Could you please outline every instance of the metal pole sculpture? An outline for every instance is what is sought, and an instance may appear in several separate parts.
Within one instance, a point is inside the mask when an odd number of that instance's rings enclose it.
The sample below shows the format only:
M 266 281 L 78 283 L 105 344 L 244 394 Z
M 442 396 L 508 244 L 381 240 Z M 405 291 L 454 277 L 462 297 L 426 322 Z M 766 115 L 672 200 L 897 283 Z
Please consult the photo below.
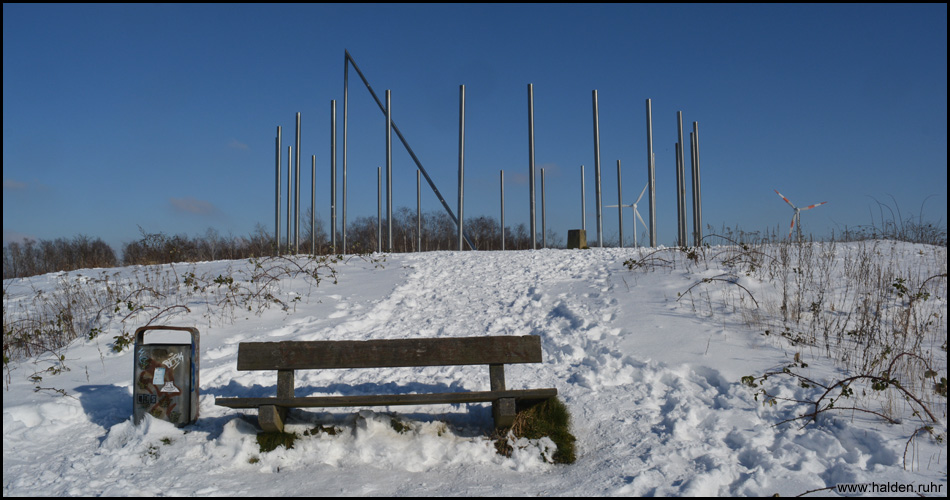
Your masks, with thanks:
M 280 255 L 280 186 L 281 182 L 280 163 L 281 135 L 281 127 L 277 126 L 276 147 L 276 193 L 275 198 L 276 202 L 275 213 L 275 255 Z
M 315 221 L 315 202 L 316 180 L 315 154 L 312 157 L 312 179 L 311 202 L 311 216 L 310 220 L 311 230 L 311 255 L 316 256 Z
M 540 171 L 541 175 L 541 188 L 542 186 L 541 195 L 542 207 L 541 216 L 542 226 L 541 224 L 542 240 L 542 248 L 546 248 L 546 220 L 545 213 L 546 215 L 545 194 L 545 170 L 543 167 Z
M 655 189 L 655 170 L 652 140 L 652 108 L 651 99 L 646 99 L 647 152 L 648 188 L 650 193 L 649 202 L 649 217 L 650 221 L 649 228 L 649 238 L 651 247 L 656 247 L 656 222 Z
M 624 248 L 624 243 L 622 225 L 623 227 L 622 218 L 622 195 L 621 172 L 621 162 L 618 158 L 617 163 L 618 191 L 618 215 L 619 237 L 619 244 L 620 248 Z
M 530 228 L 532 245 L 532 249 L 537 249 L 536 238 L 536 204 L 535 181 L 535 165 L 534 142 L 534 116 L 533 93 L 533 84 L 528 84 L 528 93 L 529 135 L 529 179 L 530 201 Z
M 300 202 L 300 116 L 299 111 L 296 115 L 296 167 L 295 190 L 295 205 L 294 222 L 295 226 L 294 233 L 294 241 L 295 253 L 299 253 L 299 248 Z
M 504 171 L 500 169 L 500 193 L 501 215 L 501 250 L 505 250 L 505 220 L 504 215 L 505 211 L 504 206 Z
M 336 232 L 337 224 L 337 217 L 336 206 L 337 202 L 336 195 L 337 191 L 336 186 L 336 155 L 337 157 L 336 146 L 337 142 L 336 137 L 336 101 L 331 99 L 331 156 L 330 197 L 331 225 L 330 229 L 331 247 L 333 255 L 337 253 L 337 236 Z
M 600 164 L 599 122 L 598 99 L 597 90 L 593 90 L 592 96 L 593 102 L 593 119 L 594 141 L 595 173 L 595 191 L 596 213 L 597 237 L 599 247 L 603 248 L 602 204 L 601 189 Z
M 687 230 L 685 190 L 685 158 L 683 137 L 682 116 L 682 112 L 677 110 L 678 141 L 676 145 L 677 162 L 676 163 L 677 215 L 678 219 L 677 232 L 677 245 L 684 248 L 687 244 Z
M 345 53 L 344 76 L 343 134 L 342 181 L 343 197 L 342 222 L 341 226 L 342 248 L 342 253 L 346 255 L 346 220 L 347 198 L 347 122 L 348 96 L 348 69 L 349 65 L 348 61 L 349 56 Z
M 582 226 L 582 230 L 584 230 L 586 235 L 586 217 L 585 180 L 584 165 L 581 165 L 581 204 Z
M 287 253 L 292 253 L 292 202 L 293 166 L 293 146 L 288 146 L 288 175 L 287 198 L 287 240 L 286 249 Z
M 416 172 L 417 188 L 417 251 L 420 252 L 422 251 L 422 225 L 421 202 L 421 175 L 418 168 Z
M 459 156 L 458 179 L 458 250 L 463 251 L 463 229 L 464 219 L 463 215 L 464 201 L 464 147 L 465 125 L 465 85 L 460 85 L 460 98 L 459 139 Z
M 402 134 L 397 125 L 393 121 L 392 129 L 396 134 L 422 174 L 453 222 L 458 224 L 458 220 L 448 204 L 431 179 L 418 158 Z M 345 87 L 348 85 L 347 78 L 347 70 L 350 64 L 352 65 L 382 112 L 385 114 L 385 109 L 382 103 L 349 53 L 345 50 L 345 65 L 344 83 Z M 466 236 L 464 237 L 470 248 L 474 249 L 474 243 Z M 345 98 L 344 103 L 344 111 L 346 111 L 346 98 L 347 92 L 346 87 L 344 93 Z M 344 145 L 346 134 L 346 120 L 344 120 Z M 344 187 L 344 209 L 346 204 L 346 191 Z M 346 158 L 344 148 L 344 172 L 345 172 Z M 344 185 L 345 187 L 345 173 L 344 174 Z M 344 226 L 345 224 L 345 214 L 344 216 Z
M 387 216 L 387 232 L 388 236 L 387 243 L 387 251 L 391 253 L 393 250 L 392 225 L 392 139 L 391 135 L 392 129 L 391 104 L 391 93 L 388 89 L 385 91 L 386 105 L 386 117 L 387 121 L 386 128 L 386 172 L 387 208 L 386 212 Z
M 693 188 L 694 222 L 694 245 L 700 246 L 702 238 L 702 220 L 701 197 L 700 166 L 698 139 L 698 122 L 693 122 L 693 131 L 692 135 L 694 160 L 693 167 Z
M 382 187 L 381 168 L 377 167 L 377 195 L 378 201 L 377 205 L 378 207 L 377 230 L 377 252 L 382 253 L 382 226 L 381 222 L 382 216 Z

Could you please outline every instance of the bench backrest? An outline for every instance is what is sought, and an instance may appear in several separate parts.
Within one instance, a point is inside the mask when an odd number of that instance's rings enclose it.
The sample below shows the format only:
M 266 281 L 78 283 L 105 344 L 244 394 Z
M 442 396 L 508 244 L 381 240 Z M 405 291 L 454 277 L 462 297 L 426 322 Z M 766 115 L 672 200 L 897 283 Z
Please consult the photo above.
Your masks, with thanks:
M 473 337 L 426 339 L 403 339 L 352 341 L 297 341 L 241 343 L 239 347 L 237 369 L 242 370 L 278 370 L 428 366 L 465 365 L 490 365 L 520 363 L 540 363 L 542 359 L 540 336 L 502 336 L 498 337 Z

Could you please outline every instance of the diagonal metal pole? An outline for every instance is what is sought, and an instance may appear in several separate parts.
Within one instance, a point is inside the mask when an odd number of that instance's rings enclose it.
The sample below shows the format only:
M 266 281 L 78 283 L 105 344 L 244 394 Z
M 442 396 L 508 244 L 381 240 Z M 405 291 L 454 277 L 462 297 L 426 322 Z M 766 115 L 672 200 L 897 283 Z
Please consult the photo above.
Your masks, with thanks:
M 400 140 L 424 177 L 438 199 L 454 223 L 458 225 L 459 221 L 442 195 L 433 182 L 416 155 L 394 122 L 392 122 L 392 130 Z M 361 79 L 382 112 L 385 116 L 386 110 L 384 105 L 373 90 L 368 81 L 355 62 L 349 52 L 345 50 L 345 57 L 346 67 L 351 64 Z M 474 245 L 467 235 L 464 235 L 464 239 L 471 249 L 475 249 Z M 344 151 L 344 169 L 346 164 L 345 161 L 345 148 Z M 347 85 L 345 71 L 345 86 Z M 344 134 L 346 130 L 346 125 L 344 125 Z M 346 88 L 344 94 L 346 98 Z M 344 139 L 344 148 L 346 143 Z

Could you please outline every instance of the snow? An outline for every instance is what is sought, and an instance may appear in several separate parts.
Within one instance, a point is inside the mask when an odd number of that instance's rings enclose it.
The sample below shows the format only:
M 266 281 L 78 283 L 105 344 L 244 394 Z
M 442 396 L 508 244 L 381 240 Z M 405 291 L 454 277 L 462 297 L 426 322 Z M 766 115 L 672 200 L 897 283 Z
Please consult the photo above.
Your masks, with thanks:
M 841 484 L 894 483 L 920 485 L 939 496 L 947 491 L 946 445 L 922 434 L 908 443 L 922 419 L 905 415 L 896 425 L 862 412 L 825 412 L 817 422 L 776 424 L 803 412 L 804 405 L 765 404 L 739 379 L 786 366 L 797 352 L 808 358 L 810 376 L 830 378 L 841 371 L 821 350 L 800 351 L 778 335 L 765 336 L 746 321 L 750 310 L 776 293 L 776 284 L 753 276 L 734 276 L 733 282 L 713 280 L 685 295 L 691 284 L 728 272 L 716 262 L 698 267 L 682 262 L 646 270 L 628 269 L 623 263 L 656 249 L 592 249 L 501 252 L 437 252 L 350 257 L 333 265 L 337 276 L 320 281 L 286 276 L 267 286 L 289 308 L 269 307 L 260 313 L 218 303 L 222 289 L 166 296 L 163 305 L 186 304 L 166 315 L 166 324 L 200 329 L 200 415 L 197 423 L 181 428 L 148 416 L 138 427 L 132 423 L 132 348 L 113 353 L 110 339 L 146 323 L 148 310 L 128 318 L 118 311 L 97 338 L 76 340 L 63 350 L 65 370 L 55 374 L 46 368 L 59 365 L 51 353 L 13 361 L 6 366 L 3 405 L 3 496 L 144 495 L 615 496 L 740 496 L 793 495 Z M 261 453 L 256 442 L 256 411 L 216 407 L 214 398 L 274 396 L 276 372 L 240 372 L 235 368 L 238 342 L 455 337 L 485 335 L 540 335 L 544 363 L 506 367 L 508 388 L 555 387 L 571 412 L 579 455 L 574 465 L 549 464 L 554 445 L 549 439 L 515 441 L 512 457 L 499 456 L 490 440 L 490 406 L 477 404 L 292 410 L 287 429 L 300 435 L 293 448 Z M 488 390 L 488 370 L 480 366 L 307 371 L 295 373 L 297 396 L 421 391 Z M 194 264 L 80 271 L 4 281 L 4 321 L 26 313 L 70 278 L 98 288 L 147 278 L 152 285 L 186 275 L 247 277 L 255 271 L 254 261 L 219 261 Z M 790 376 L 769 381 L 788 397 L 815 397 Z M 936 398 L 936 434 L 946 437 L 946 399 Z M 946 323 L 936 368 L 946 377 Z M 393 417 L 410 427 L 400 434 L 391 424 Z M 905 244 L 907 259 L 926 252 Z M 946 319 L 946 294 L 937 299 Z

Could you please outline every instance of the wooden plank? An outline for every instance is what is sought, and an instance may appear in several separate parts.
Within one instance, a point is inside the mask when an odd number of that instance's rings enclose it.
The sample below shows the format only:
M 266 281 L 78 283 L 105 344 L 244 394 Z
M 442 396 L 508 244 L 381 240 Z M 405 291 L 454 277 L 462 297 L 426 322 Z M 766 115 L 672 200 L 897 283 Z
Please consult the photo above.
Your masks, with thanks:
M 430 366 L 529 363 L 540 363 L 542 359 L 540 336 L 503 336 L 499 337 L 481 337 L 373 340 L 361 341 L 323 341 L 301 342 L 294 341 L 249 343 L 240 343 L 237 369 L 242 370 L 276 370 L 397 367 L 408 366 Z
M 284 398 L 216 398 L 216 405 L 234 408 L 251 408 L 269 405 L 292 408 L 319 407 L 354 407 L 377 406 L 474 403 L 491 402 L 504 398 L 541 400 L 557 396 L 557 388 L 538 389 L 444 393 L 384 395 L 342 396 Z
M 258 423 L 262 430 L 266 432 L 283 432 L 284 424 L 286 420 L 287 408 L 270 405 L 263 405 L 258 408 Z

